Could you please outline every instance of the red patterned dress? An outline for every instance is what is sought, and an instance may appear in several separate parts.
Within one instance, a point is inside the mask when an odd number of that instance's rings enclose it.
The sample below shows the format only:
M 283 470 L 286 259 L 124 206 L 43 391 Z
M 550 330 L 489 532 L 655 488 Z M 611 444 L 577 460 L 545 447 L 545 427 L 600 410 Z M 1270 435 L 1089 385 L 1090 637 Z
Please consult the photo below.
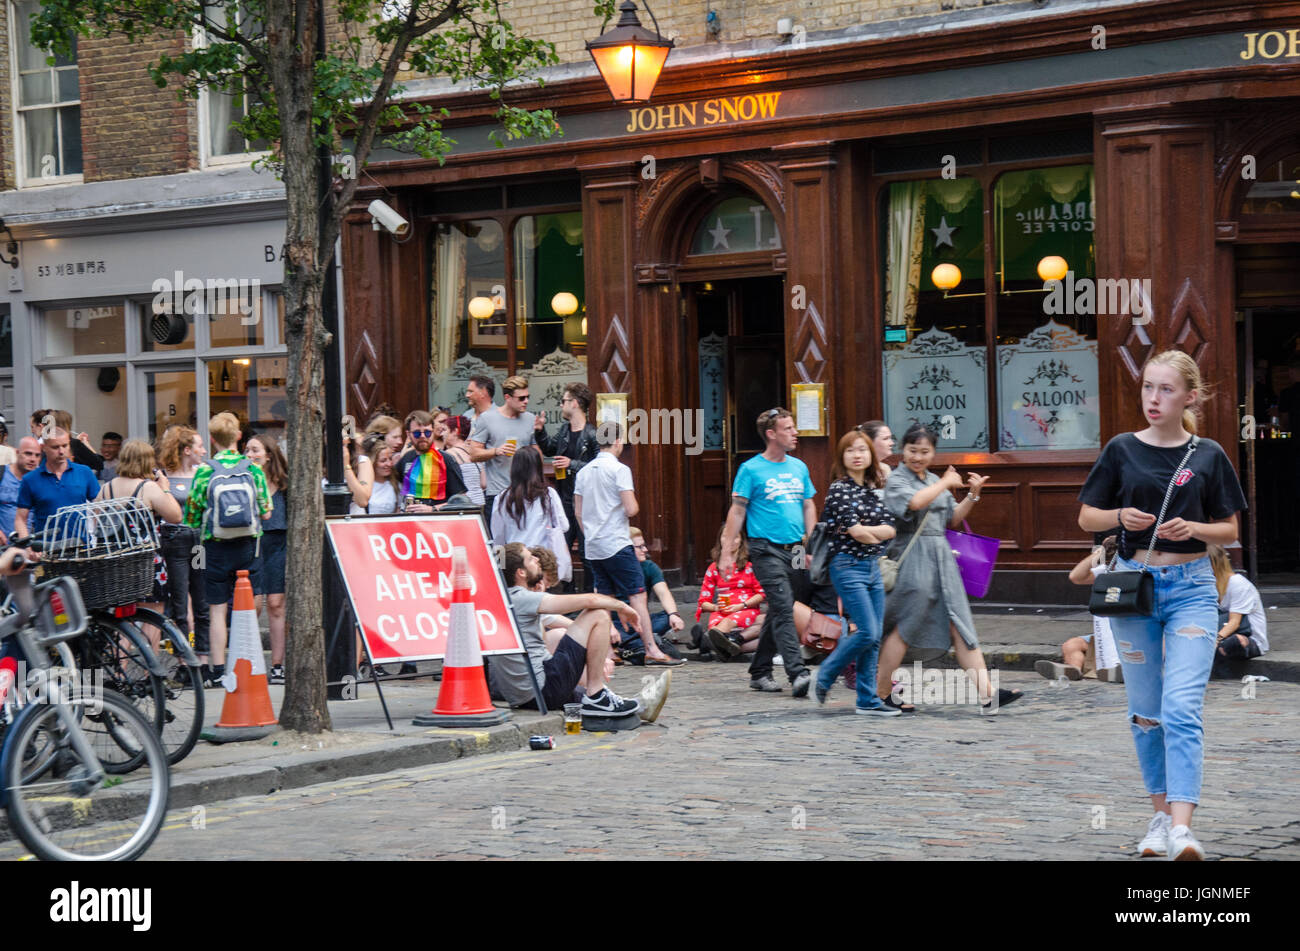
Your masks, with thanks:
M 698 622 L 703 612 L 703 604 L 710 602 L 719 605 L 740 603 L 750 600 L 756 595 L 763 596 L 764 592 L 749 563 L 742 568 L 736 566 L 726 578 L 721 577 L 716 563 L 710 563 L 704 576 L 695 618 Z M 718 611 L 710 615 L 707 626 L 712 626 L 715 619 L 720 620 L 728 616 L 734 619 L 739 631 L 753 625 L 760 615 L 760 607 L 750 607 L 730 615 Z

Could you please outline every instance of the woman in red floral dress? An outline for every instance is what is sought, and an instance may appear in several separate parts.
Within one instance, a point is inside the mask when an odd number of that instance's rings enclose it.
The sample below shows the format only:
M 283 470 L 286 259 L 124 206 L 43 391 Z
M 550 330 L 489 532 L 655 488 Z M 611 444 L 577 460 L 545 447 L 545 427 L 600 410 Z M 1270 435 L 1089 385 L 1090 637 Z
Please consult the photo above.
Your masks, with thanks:
M 720 658 L 729 659 L 743 653 L 753 653 L 756 649 L 762 626 L 762 616 L 759 608 L 765 597 L 763 590 L 749 563 L 746 539 L 741 534 L 733 544 L 735 567 L 724 578 L 716 565 L 721 552 L 722 530 L 711 554 L 712 561 L 704 574 L 696 615 L 697 622 L 707 613 L 707 639 Z

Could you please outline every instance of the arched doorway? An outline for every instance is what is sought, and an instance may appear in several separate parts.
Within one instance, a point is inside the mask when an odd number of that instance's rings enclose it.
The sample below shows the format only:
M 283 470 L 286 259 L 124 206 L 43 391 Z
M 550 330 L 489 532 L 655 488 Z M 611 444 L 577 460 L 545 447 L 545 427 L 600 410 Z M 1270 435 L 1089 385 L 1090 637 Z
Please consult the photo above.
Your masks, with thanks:
M 685 578 L 700 578 L 710 559 L 710 552 L 730 503 L 730 489 L 738 466 L 764 448 L 753 421 L 768 408 L 787 403 L 787 356 L 783 274 L 778 268 L 784 248 L 781 224 L 767 201 L 741 182 L 728 182 L 711 191 L 686 196 L 675 218 L 679 224 L 669 260 L 676 262 L 676 289 L 681 317 L 682 351 L 687 357 L 683 375 L 684 406 L 695 408 L 703 427 L 699 450 L 686 457 L 687 543 L 683 563 Z

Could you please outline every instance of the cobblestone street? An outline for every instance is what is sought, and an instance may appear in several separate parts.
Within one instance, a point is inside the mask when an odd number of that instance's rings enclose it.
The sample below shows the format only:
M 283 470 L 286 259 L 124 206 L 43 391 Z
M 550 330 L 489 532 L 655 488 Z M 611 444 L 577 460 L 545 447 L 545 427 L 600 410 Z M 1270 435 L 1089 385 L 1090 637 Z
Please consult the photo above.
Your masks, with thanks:
M 148 859 L 555 858 L 1132 859 L 1149 815 L 1124 711 L 1124 688 L 1095 682 L 1057 686 L 1027 673 L 1002 673 L 1002 685 L 1025 689 L 1027 697 L 996 716 L 981 716 L 975 706 L 924 706 L 912 717 L 878 719 L 855 716 L 852 694 L 838 684 L 824 711 L 814 701 L 750 692 L 744 666 L 693 663 L 674 673 L 673 690 L 659 722 L 629 733 L 557 737 L 557 749 L 496 754 L 174 811 Z M 1263 682 L 1248 700 L 1240 683 L 1215 681 L 1208 688 L 1204 793 L 1195 826 L 1210 858 L 1300 859 L 1300 822 L 1294 809 L 1300 786 L 1300 685 Z M 626 694 L 636 691 L 642 669 L 621 668 L 614 686 Z

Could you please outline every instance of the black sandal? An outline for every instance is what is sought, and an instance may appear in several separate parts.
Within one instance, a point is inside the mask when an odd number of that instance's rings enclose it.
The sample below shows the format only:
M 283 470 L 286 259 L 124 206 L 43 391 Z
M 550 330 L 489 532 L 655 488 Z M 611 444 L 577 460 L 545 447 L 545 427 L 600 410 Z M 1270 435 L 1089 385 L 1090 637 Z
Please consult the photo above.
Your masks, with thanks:
M 909 703 L 902 703 L 894 700 L 892 694 L 883 698 L 883 702 L 887 707 L 898 710 L 903 713 L 915 713 L 916 709 L 915 706 Z
M 988 710 L 999 709 L 1022 698 L 1024 695 L 1023 691 L 1000 688 L 997 695 L 996 704 L 992 699 L 982 704 L 983 710 Z

